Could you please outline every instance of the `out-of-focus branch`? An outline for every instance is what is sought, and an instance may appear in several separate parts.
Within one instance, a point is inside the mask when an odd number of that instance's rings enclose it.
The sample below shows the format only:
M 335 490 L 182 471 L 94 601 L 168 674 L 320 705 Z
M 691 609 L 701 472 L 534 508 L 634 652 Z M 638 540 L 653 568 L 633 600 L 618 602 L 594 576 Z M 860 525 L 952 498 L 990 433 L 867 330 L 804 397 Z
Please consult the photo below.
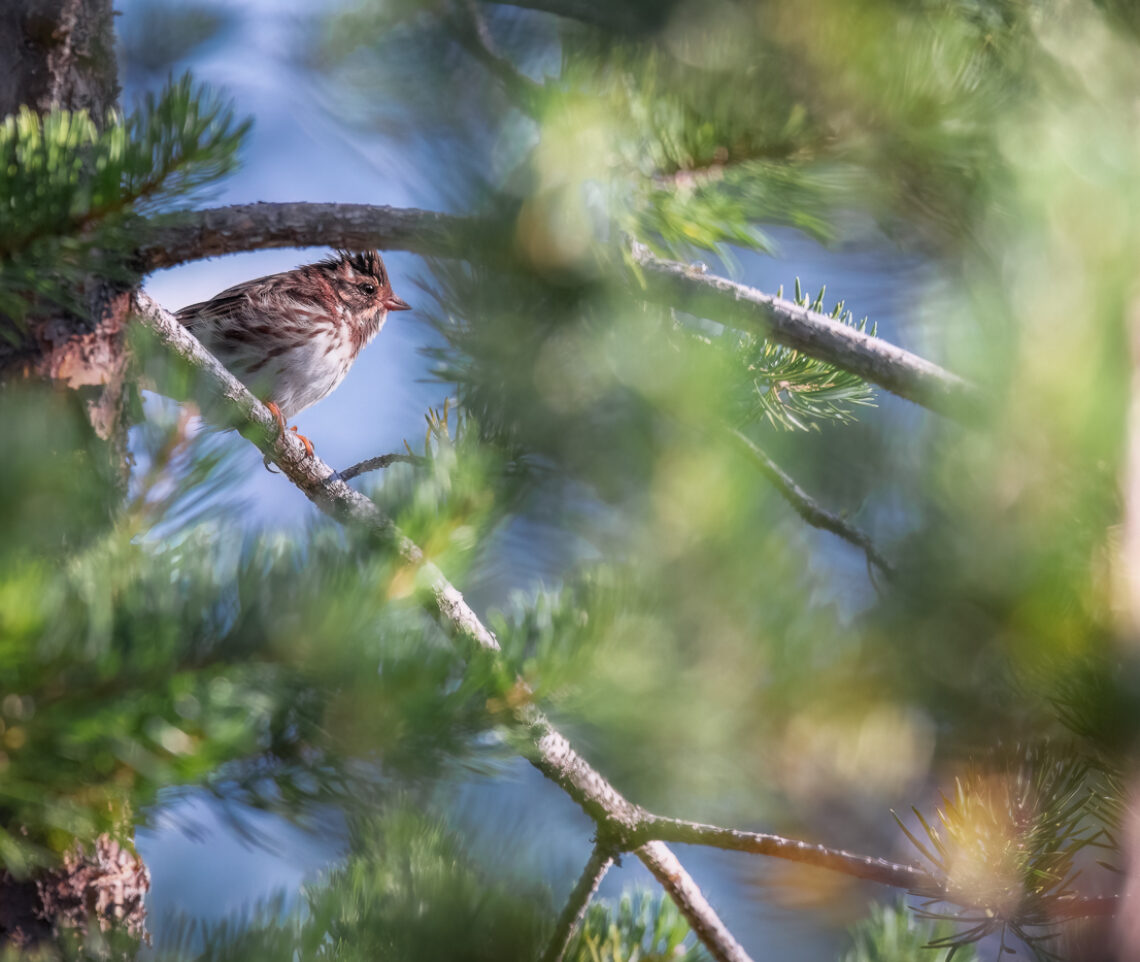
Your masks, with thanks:
M 707 947 L 718 946 L 717 958 L 729 962 L 748 962 L 749 956 L 723 924 L 694 881 L 689 877 L 672 851 L 661 841 L 651 841 L 635 850 L 637 855 L 658 881 L 668 892 L 681 913 L 685 916 L 697 938 Z
M 554 931 L 539 962 L 562 962 L 574 933 L 584 916 L 589 903 L 614 860 L 611 850 L 599 843 L 595 845 L 590 858 L 569 897 L 556 923 Z
M 412 454 L 391 453 L 364 460 L 353 465 L 337 473 L 342 480 L 348 481 L 362 474 L 377 470 L 382 470 L 396 463 L 407 463 L 415 465 L 423 464 L 427 460 L 423 457 Z
M 934 877 L 915 867 L 771 834 L 750 832 L 670 818 L 650 816 L 645 825 L 643 837 L 670 842 L 702 845 L 780 858 L 835 871 L 846 875 L 932 896 L 941 895 L 942 887 Z
M 646 814 L 643 824 L 636 837 L 683 844 L 694 844 L 779 858 L 910 891 L 917 896 L 971 907 L 986 908 L 961 901 L 936 877 L 917 867 L 776 835 L 741 831 L 729 828 Z M 1111 916 L 1121 909 L 1121 898 L 1114 896 L 1065 896 L 1050 903 L 1050 914 L 1056 919 L 1072 919 Z
M 633 34 L 652 31 L 659 27 L 672 9 L 673 4 L 664 0 L 624 0 L 618 3 L 607 0 L 497 0 L 504 4 L 547 13 L 626 34 Z
M 733 430 L 733 434 L 770 482 L 800 516 L 810 525 L 830 532 L 859 548 L 865 553 L 868 563 L 876 566 L 889 578 L 893 577 L 893 569 L 877 549 L 869 536 L 838 515 L 822 507 L 815 501 L 761 449 L 750 439 L 739 431 Z
M 289 432 L 279 432 L 274 416 L 167 311 L 146 294 L 134 295 L 134 313 L 170 350 L 197 368 L 219 399 L 225 399 L 240 432 L 254 442 L 319 509 L 342 523 L 361 525 L 374 533 L 382 544 L 394 550 L 414 571 L 420 598 L 445 632 L 468 648 L 494 654 L 500 650 L 498 642 L 438 568 L 399 529 L 374 502 L 355 491 L 318 457 L 306 455 L 303 443 Z M 621 850 L 645 817 L 642 809 L 628 801 L 579 755 L 533 704 L 524 702 L 512 711 L 516 720 L 529 731 L 531 742 L 530 761 L 547 777 L 564 789 L 589 815 L 609 844 Z M 717 962 L 750 962 L 685 870 L 663 843 L 651 841 L 636 852 L 659 880 Z
M 429 256 L 445 256 L 465 253 L 464 238 L 471 237 L 472 223 L 469 219 L 424 210 L 359 204 L 299 203 L 257 203 L 175 213 L 156 218 L 149 226 L 144 243 L 137 249 L 135 264 L 144 273 L 191 260 L 250 250 L 314 246 L 332 246 L 360 250 L 373 248 L 408 251 Z
M 537 96 L 544 87 L 521 72 L 498 50 L 479 5 L 473 0 L 459 0 L 455 6 L 457 16 L 456 37 L 461 46 L 493 76 L 499 81 L 508 97 L 519 109 L 532 116 L 536 116 Z
M 608 852 L 634 851 L 663 885 L 711 954 L 721 962 L 745 962 L 747 957 L 664 842 L 699 844 L 786 859 L 912 891 L 927 897 L 955 901 L 942 882 L 921 869 L 770 834 L 754 833 L 653 815 L 625 798 L 571 746 L 527 697 L 524 687 L 512 716 L 529 734 L 528 759 L 549 779 L 559 785 L 591 818 Z M 319 509 L 342 523 L 363 526 L 414 570 L 421 600 L 449 636 L 472 649 L 496 655 L 499 643 L 446 578 L 371 500 L 355 491 L 318 457 L 306 455 L 302 442 L 288 431 L 282 435 L 272 414 L 170 314 L 145 294 L 134 295 L 134 313 L 172 351 L 197 368 L 244 436 L 252 440 Z M 1111 914 L 1120 907 L 1115 898 L 1059 899 L 1054 907 L 1058 917 L 1071 918 Z
M 695 270 L 690 265 L 659 259 L 642 244 L 633 244 L 633 256 L 642 276 L 644 295 L 651 300 L 731 327 L 757 331 L 760 335 L 846 370 L 933 411 L 966 421 L 977 417 L 983 409 L 983 396 L 978 389 L 961 378 L 912 353 L 810 309 L 725 278 Z

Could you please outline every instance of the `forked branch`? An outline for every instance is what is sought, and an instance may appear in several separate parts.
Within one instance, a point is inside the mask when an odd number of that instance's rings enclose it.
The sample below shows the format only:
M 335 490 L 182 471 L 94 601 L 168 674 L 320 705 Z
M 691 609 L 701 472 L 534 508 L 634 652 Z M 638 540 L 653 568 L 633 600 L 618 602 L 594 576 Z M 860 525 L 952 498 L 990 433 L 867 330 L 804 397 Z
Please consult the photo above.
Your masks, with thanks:
M 443 574 L 373 501 L 354 490 L 317 456 L 308 456 L 300 439 L 277 429 L 275 417 L 167 311 L 145 293 L 135 295 L 134 313 L 168 348 L 196 368 L 219 399 L 224 399 L 235 424 L 318 508 L 341 523 L 364 526 L 413 569 L 419 598 L 449 637 L 470 649 L 496 654 L 500 649 L 498 642 Z M 619 840 L 629 837 L 640 825 L 644 812 L 626 799 L 580 756 L 535 706 L 524 703 L 514 710 L 515 721 L 531 734 L 530 761 L 580 805 L 607 837 Z M 638 849 L 638 855 L 658 878 L 710 953 L 720 962 L 749 962 L 748 957 L 701 894 L 695 882 L 663 843 L 654 841 Z

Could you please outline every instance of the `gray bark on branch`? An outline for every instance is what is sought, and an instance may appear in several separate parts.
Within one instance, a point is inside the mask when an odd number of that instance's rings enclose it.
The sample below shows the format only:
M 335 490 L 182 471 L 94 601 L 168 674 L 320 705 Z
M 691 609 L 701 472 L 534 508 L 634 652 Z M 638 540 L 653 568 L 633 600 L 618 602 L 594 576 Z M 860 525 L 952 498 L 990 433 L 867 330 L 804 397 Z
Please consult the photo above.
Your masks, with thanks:
M 540 962 L 562 962 L 573 936 L 602 880 L 613 862 L 613 856 L 610 850 L 596 843 L 589 860 L 570 895 L 558 920 Z
M 657 258 L 644 245 L 634 244 L 633 257 L 642 274 L 644 295 L 650 300 L 735 328 L 753 331 L 759 335 L 850 372 L 893 393 L 936 412 L 960 420 L 974 420 L 984 408 L 982 392 L 963 379 L 910 352 L 795 303 L 718 276 L 698 271 L 689 265 Z
M 493 653 L 500 651 L 498 642 L 443 574 L 373 501 L 353 489 L 316 455 L 308 456 L 300 439 L 288 432 L 280 432 L 274 416 L 164 308 L 144 293 L 135 295 L 134 314 L 173 352 L 197 368 L 217 397 L 224 399 L 240 430 L 322 511 L 342 523 L 360 525 L 374 533 L 381 544 L 394 550 L 416 573 L 417 588 L 426 607 L 448 635 L 470 649 Z M 600 831 L 620 847 L 641 824 L 646 813 L 624 797 L 583 759 L 532 704 L 514 709 L 514 718 L 530 731 L 533 748 L 530 761 L 547 777 L 564 789 L 589 815 Z M 664 886 L 710 953 L 721 962 L 751 962 L 665 844 L 651 841 L 636 852 Z
M 664 842 L 671 841 L 733 849 L 790 860 L 952 901 L 942 882 L 921 869 L 773 835 L 745 832 L 656 816 L 628 800 L 581 757 L 529 699 L 524 686 L 511 716 L 529 732 L 528 760 L 549 779 L 559 785 L 596 824 L 599 840 L 609 852 L 634 851 L 662 884 L 703 943 L 720 962 L 747 962 L 747 956 Z M 301 441 L 293 433 L 281 433 L 272 414 L 167 311 L 143 293 L 134 297 L 134 313 L 168 348 L 200 370 L 213 394 L 226 402 L 228 413 L 243 435 L 251 439 L 318 508 L 340 522 L 365 527 L 413 568 L 420 599 L 448 635 L 471 650 L 496 654 L 499 643 L 437 567 L 408 539 L 374 502 L 351 488 L 319 457 L 307 455 Z M 1111 913 L 1116 900 L 1073 899 L 1064 910 L 1069 917 Z
M 463 239 L 471 235 L 473 223 L 470 219 L 416 209 L 358 204 L 298 203 L 257 203 L 175 213 L 154 219 L 136 253 L 135 266 L 144 273 L 192 260 L 254 250 L 315 246 L 407 251 L 428 256 L 447 256 L 465 253 Z

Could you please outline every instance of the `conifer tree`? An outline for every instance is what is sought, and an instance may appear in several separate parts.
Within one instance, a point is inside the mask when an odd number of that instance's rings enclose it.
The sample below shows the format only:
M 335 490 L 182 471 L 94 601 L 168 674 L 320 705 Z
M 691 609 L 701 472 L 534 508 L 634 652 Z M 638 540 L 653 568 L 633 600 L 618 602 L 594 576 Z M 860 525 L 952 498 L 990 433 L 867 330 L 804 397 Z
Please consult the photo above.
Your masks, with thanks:
M 108 3 L 19 0 L 0 22 L 13 70 L 0 83 L 0 393 L 0 861 L 0 935 L 10 949 L 53 956 L 137 954 L 147 873 L 130 842 L 165 790 L 187 784 L 306 823 L 332 807 L 345 819 L 347 850 L 296 909 L 276 905 L 217 929 L 176 931 L 154 950 L 165 958 L 749 959 L 756 950 L 687 870 L 692 845 L 749 853 L 758 905 L 869 899 L 870 883 L 908 896 L 855 926 L 847 959 L 970 958 L 970 953 L 1133 958 L 1130 806 L 1136 735 L 1135 263 L 1140 172 L 1135 159 L 1136 26 L 1119 5 L 975 0 L 764 3 L 368 3 L 317 13 L 302 64 L 335 90 L 340 123 L 400 131 L 407 148 L 449 158 L 453 212 L 306 202 L 206 208 L 200 192 L 233 171 L 247 127 L 239 105 L 183 76 L 131 104 L 118 103 Z M 336 472 L 292 435 L 144 289 L 149 271 L 223 253 L 308 245 L 408 251 L 424 256 L 422 321 L 435 329 L 434 372 L 454 396 L 405 447 Z M 792 230 L 826 244 L 884 243 L 921 254 L 927 272 L 892 330 L 819 284 L 763 290 L 739 281 Z M 541 880 L 526 863 L 543 830 L 505 834 L 457 809 L 457 788 L 473 777 L 494 781 L 521 757 L 543 777 L 527 806 L 580 808 L 580 875 Z M 236 448 L 251 443 L 323 513 L 308 527 L 246 533 L 218 505 Z M 610 901 L 595 893 L 620 859 L 639 859 L 659 886 Z M 196 430 L 186 409 L 138 403 L 144 389 L 194 403 L 212 429 Z

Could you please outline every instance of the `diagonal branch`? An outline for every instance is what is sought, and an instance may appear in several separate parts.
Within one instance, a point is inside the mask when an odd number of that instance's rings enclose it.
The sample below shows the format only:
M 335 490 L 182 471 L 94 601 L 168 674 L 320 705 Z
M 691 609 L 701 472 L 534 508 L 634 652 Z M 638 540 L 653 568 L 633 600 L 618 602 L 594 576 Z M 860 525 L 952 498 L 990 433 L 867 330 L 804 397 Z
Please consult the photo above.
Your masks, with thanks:
M 852 877 L 906 890 L 919 897 L 977 908 L 987 907 L 963 902 L 960 895 L 948 890 L 945 882 L 917 867 L 772 834 L 741 831 L 724 827 L 647 814 L 636 838 L 683 844 L 695 844 L 783 859 L 840 873 Z M 1051 902 L 1050 912 L 1057 919 L 1074 919 L 1111 916 L 1121 909 L 1121 899 L 1117 896 L 1082 896 L 1068 895 Z
M 877 566 L 888 579 L 895 574 L 891 566 L 877 549 L 868 535 L 848 522 L 839 515 L 824 508 L 815 501 L 761 449 L 750 439 L 738 430 L 732 430 L 732 434 L 740 443 L 777 490 L 809 525 L 828 531 L 859 548 L 865 553 L 868 563 Z
M 556 923 L 554 931 L 539 962 L 562 962 L 574 933 L 584 916 L 589 903 L 614 860 L 611 850 L 599 842 L 595 845 L 589 860 L 568 899 Z
M 134 313 L 168 348 L 198 369 L 219 398 L 225 399 L 241 433 L 254 442 L 319 509 L 342 523 L 359 525 L 373 533 L 381 544 L 392 549 L 414 570 L 417 588 L 424 605 L 448 635 L 471 650 L 495 655 L 500 650 L 498 642 L 443 574 L 374 502 L 350 488 L 320 457 L 306 455 L 302 442 L 290 433 L 279 431 L 274 416 L 167 311 L 147 295 L 139 293 L 134 296 Z M 529 760 L 548 778 L 563 788 L 618 847 L 639 828 L 645 812 L 627 800 L 580 756 L 535 706 L 525 702 L 513 710 L 514 719 L 530 733 Z M 649 842 L 636 852 L 659 880 L 717 962 L 751 962 L 682 866 L 662 842 Z
M 707 946 L 716 945 L 721 950 L 717 958 L 733 962 L 749 962 L 749 956 L 723 924 L 699 888 L 687 873 L 671 850 L 662 841 L 650 841 L 636 850 L 637 855 L 658 881 L 668 892 L 680 911 L 684 915 L 698 939 Z
M 983 396 L 978 389 L 961 378 L 912 353 L 810 309 L 728 279 L 695 270 L 688 265 L 656 258 L 645 245 L 633 244 L 633 258 L 642 275 L 644 296 L 651 300 L 739 329 L 756 331 L 763 336 L 855 374 L 898 395 L 944 415 L 963 420 L 975 419 L 983 410 Z

